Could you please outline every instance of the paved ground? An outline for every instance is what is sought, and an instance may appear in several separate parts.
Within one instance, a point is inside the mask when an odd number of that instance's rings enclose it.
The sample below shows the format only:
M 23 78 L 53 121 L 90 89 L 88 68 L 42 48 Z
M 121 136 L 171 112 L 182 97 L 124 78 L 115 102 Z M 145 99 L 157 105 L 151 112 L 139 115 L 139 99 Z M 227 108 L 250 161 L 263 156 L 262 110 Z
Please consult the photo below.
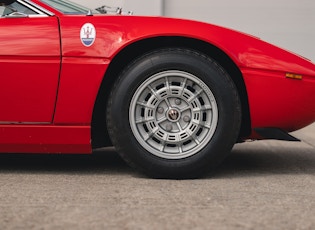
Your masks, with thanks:
M 315 229 L 315 124 L 294 134 L 304 138 L 306 142 L 296 143 L 265 141 L 248 143 L 237 145 L 230 156 L 219 169 L 216 175 L 197 180 L 176 181 L 147 179 L 133 172 L 117 155 L 112 149 L 101 151 L 92 156 L 50 156 L 0 155 L 0 229 L 148 229 L 278 229 Z

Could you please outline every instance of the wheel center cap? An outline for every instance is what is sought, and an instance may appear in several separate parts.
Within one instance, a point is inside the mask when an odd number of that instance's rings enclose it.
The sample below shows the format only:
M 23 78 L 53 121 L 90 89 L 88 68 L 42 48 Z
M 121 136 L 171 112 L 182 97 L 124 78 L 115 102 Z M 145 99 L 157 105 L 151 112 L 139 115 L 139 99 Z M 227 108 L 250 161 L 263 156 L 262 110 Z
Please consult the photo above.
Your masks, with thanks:
M 168 112 L 168 118 L 170 121 L 175 122 L 179 120 L 180 118 L 180 112 L 176 109 L 170 109 Z

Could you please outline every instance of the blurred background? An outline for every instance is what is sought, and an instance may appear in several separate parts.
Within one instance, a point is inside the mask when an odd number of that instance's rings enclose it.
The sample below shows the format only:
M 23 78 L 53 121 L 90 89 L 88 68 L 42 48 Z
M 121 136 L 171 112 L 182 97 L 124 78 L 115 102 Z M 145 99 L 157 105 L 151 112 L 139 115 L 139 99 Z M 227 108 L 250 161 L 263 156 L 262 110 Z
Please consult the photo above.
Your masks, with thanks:
M 173 17 L 192 19 L 220 25 L 226 27 L 235 29 L 255 36 L 301 55 L 315 62 L 315 0 L 309 0 L 239 0 L 235 1 L 227 0 L 197 0 L 193 1 L 189 0 L 95 0 L 91 1 L 81 0 L 71 0 L 94 9 L 95 8 L 103 5 L 123 7 L 125 11 L 133 11 L 135 15 L 147 15 Z

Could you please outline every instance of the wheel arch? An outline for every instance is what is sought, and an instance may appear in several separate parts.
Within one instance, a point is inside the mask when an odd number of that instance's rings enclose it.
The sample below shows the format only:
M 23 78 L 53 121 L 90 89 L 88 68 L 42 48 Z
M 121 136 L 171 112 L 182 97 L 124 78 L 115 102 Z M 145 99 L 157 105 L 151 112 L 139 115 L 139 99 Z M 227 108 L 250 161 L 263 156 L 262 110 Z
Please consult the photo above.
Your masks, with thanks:
M 141 40 L 133 43 L 127 46 L 116 55 L 111 62 L 106 72 L 98 93 L 98 95 L 94 106 L 91 126 L 92 144 L 93 148 L 106 146 L 110 146 L 111 142 L 108 134 L 106 120 L 106 105 L 112 86 L 122 70 L 130 63 L 137 58 L 151 51 L 164 48 L 182 48 L 191 49 L 204 54 L 215 60 L 217 62 L 228 72 L 237 88 L 241 100 L 242 110 L 242 122 L 239 137 L 245 137 L 250 135 L 251 129 L 251 124 L 248 99 L 247 92 L 241 71 L 239 69 L 229 56 L 220 49 L 206 42 L 192 38 L 180 37 L 173 37 L 157 37 Z

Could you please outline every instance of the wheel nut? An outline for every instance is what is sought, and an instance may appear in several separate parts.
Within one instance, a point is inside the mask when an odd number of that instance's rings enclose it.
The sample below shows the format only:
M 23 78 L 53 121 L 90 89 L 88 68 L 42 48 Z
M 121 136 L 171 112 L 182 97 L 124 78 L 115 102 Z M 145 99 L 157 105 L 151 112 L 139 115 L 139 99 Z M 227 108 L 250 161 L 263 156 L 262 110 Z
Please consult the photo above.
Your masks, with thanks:
M 189 122 L 190 121 L 190 117 L 188 116 L 184 116 L 183 119 L 185 122 Z
M 164 110 L 162 107 L 159 107 L 157 110 L 158 113 L 161 114 L 165 111 Z
M 168 132 L 172 130 L 172 125 L 171 124 L 167 124 L 165 128 L 167 130 L 165 131 L 169 131 Z
M 180 99 L 176 99 L 175 102 L 176 105 L 180 105 L 181 104 L 181 100 Z

